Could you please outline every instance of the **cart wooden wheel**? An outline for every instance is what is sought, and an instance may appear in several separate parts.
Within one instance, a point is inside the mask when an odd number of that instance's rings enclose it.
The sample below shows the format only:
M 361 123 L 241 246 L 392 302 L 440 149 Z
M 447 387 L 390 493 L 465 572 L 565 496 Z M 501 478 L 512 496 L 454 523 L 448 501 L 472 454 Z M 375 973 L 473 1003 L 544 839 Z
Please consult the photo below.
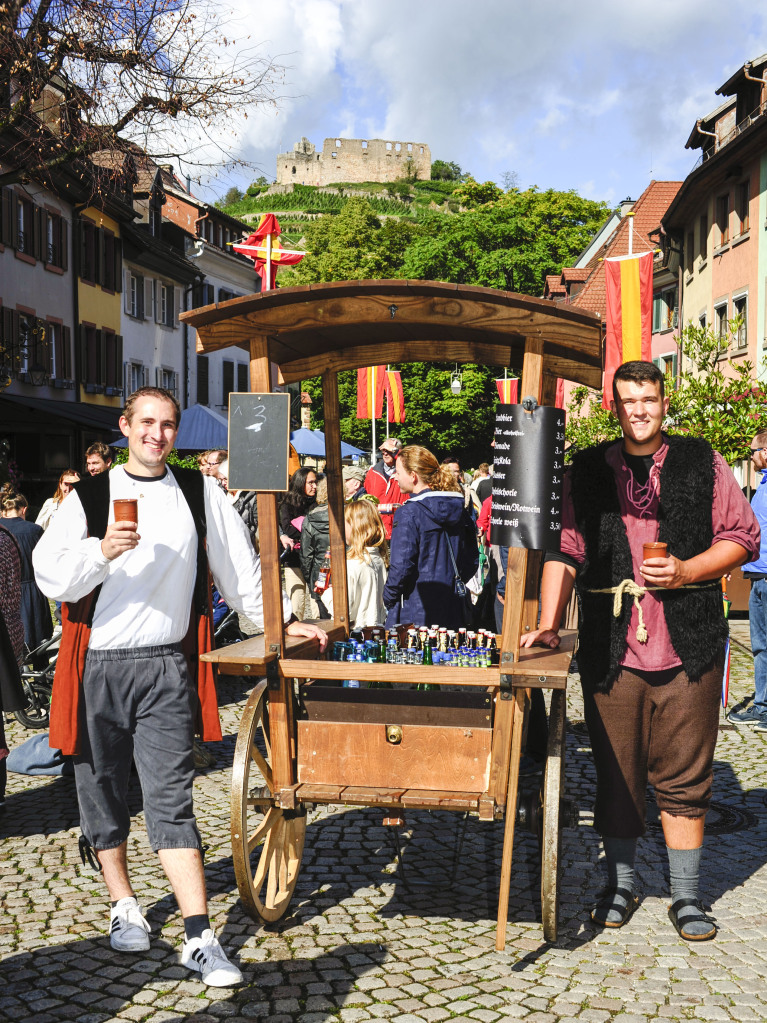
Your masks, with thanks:
M 303 850 L 306 827 L 306 810 L 301 806 L 294 810 L 285 810 L 273 805 L 274 786 L 270 764 L 271 756 L 268 732 L 267 683 L 264 679 L 253 690 L 244 709 L 235 751 L 232 775 L 231 816 L 231 832 L 234 869 L 240 895 L 248 913 L 257 919 L 272 923 L 281 918 L 287 909 L 297 882 Z
M 541 897 L 543 932 L 545 940 L 553 943 L 557 940 L 559 900 L 559 885 L 561 869 L 561 801 L 563 793 L 565 750 L 565 710 L 566 704 L 565 691 L 554 689 L 552 695 L 549 722 L 549 734 L 546 767 L 543 785 L 543 821 L 541 843 Z

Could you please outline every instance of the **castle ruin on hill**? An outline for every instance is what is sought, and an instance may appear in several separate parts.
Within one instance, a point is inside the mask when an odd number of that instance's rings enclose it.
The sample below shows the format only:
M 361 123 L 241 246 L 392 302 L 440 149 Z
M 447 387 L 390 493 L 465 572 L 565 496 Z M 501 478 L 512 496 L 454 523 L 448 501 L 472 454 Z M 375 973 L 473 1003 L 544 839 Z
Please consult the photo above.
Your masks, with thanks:
M 316 148 L 305 136 L 293 148 L 292 152 L 277 155 L 276 184 L 302 184 L 320 186 L 336 183 L 389 182 L 412 175 L 427 181 L 431 173 L 431 159 L 429 146 L 423 143 L 376 140 L 326 138 L 321 153 Z

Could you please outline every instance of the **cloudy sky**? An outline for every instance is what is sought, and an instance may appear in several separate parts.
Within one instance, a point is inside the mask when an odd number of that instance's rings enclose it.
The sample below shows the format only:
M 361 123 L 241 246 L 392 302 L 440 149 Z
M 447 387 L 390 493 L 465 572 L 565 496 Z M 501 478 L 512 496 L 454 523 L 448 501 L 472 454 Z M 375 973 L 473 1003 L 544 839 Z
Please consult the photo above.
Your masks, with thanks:
M 479 180 L 501 181 L 505 171 L 516 173 L 520 186 L 573 188 L 585 196 L 614 203 L 627 196 L 637 197 L 650 179 L 683 179 L 699 155 L 683 146 L 696 121 L 723 101 L 714 92 L 743 62 L 767 52 L 767 16 L 741 0 L 588 0 L 584 3 L 519 0 L 284 0 L 275 3 L 234 0 L 234 27 L 287 68 L 280 100 L 247 120 L 239 155 L 254 163 L 272 181 L 278 152 L 288 150 L 304 135 L 320 148 L 325 137 L 379 138 L 429 143 L 433 159 L 453 160 Z M 244 187 L 259 174 L 248 170 L 223 174 L 212 186 L 217 195 L 233 184 Z

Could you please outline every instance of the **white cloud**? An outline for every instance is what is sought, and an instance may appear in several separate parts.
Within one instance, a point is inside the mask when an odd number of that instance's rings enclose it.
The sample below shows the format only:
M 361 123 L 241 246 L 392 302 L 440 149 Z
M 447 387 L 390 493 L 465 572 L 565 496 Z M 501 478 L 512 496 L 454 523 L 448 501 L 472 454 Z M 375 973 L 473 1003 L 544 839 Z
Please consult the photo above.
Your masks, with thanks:
M 455 160 L 481 179 L 499 179 L 504 170 L 517 170 L 522 186 L 573 187 L 587 182 L 597 197 L 640 193 L 650 176 L 684 177 L 695 159 L 683 146 L 696 119 L 718 104 L 714 91 L 742 62 L 767 50 L 767 19 L 743 0 L 725 4 L 719 0 L 642 0 L 536 5 L 518 0 L 480 0 L 469 6 L 458 0 L 390 0 L 386 3 L 351 0 L 286 0 L 253 8 L 248 0 L 235 0 L 237 15 L 253 37 L 291 68 L 279 112 L 265 110 L 246 124 L 242 154 L 273 175 L 278 147 L 289 148 L 304 134 L 319 146 L 327 136 L 380 137 L 429 143 L 433 158 Z

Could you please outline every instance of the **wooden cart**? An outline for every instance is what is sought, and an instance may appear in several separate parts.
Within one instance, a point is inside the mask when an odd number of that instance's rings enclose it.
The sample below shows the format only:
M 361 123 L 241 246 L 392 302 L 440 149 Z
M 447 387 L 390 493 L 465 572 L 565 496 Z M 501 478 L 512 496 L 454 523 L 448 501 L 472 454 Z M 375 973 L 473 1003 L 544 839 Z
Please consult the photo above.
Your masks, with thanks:
M 317 642 L 286 637 L 282 623 L 276 494 L 258 494 L 265 619 L 263 635 L 206 655 L 222 673 L 259 678 L 246 706 L 239 731 L 232 777 L 232 846 L 239 891 L 249 913 L 270 922 L 285 914 L 297 881 L 305 836 L 307 803 L 373 806 L 389 811 L 423 808 L 470 811 L 486 821 L 505 818 L 496 943 L 504 948 L 519 784 L 519 765 L 531 687 L 551 689 L 548 753 L 540 802 L 542 858 L 541 893 L 544 937 L 551 942 L 557 937 L 559 852 L 564 771 L 566 682 L 575 636 L 567 632 L 559 649 L 520 649 L 520 635 L 536 625 L 541 553 L 511 549 L 499 666 L 492 668 L 433 668 L 386 664 L 349 665 L 320 658 Z M 522 367 L 520 398 L 532 395 L 540 405 L 553 403 L 557 376 L 597 387 L 601 385 L 601 333 L 599 317 L 546 301 L 488 289 L 415 281 L 362 281 L 281 289 L 195 310 L 180 317 L 198 330 L 198 350 L 205 353 L 237 344 L 250 352 L 250 391 L 264 394 L 280 384 L 322 375 L 332 562 L 343 565 L 345 556 L 337 372 L 385 362 L 434 361 Z M 334 573 L 334 620 L 328 624 L 329 644 L 348 635 L 348 606 L 345 573 Z M 327 681 L 352 677 L 365 682 L 438 682 L 439 692 L 414 692 L 401 689 L 332 688 Z

